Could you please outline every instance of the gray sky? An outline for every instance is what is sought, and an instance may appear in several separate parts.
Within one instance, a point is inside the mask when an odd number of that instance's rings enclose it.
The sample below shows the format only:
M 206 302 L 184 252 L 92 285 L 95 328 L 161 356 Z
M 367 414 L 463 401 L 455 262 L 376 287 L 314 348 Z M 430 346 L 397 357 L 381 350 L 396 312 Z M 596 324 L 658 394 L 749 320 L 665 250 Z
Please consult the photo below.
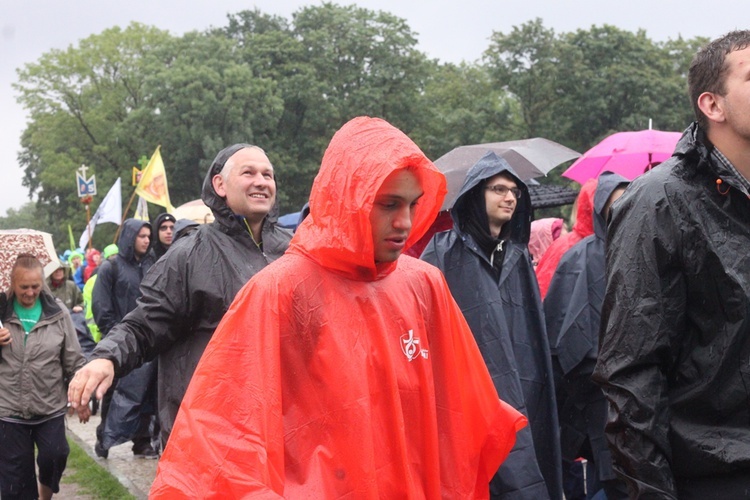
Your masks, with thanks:
M 480 0 L 342 0 L 335 2 L 343 5 L 353 3 L 370 9 L 387 11 L 407 20 L 412 30 L 418 33 L 419 48 L 431 57 L 450 62 L 474 61 L 480 58 L 493 31 L 508 32 L 515 26 L 538 17 L 543 19 L 545 26 L 560 32 L 588 29 L 593 25 L 610 24 L 629 31 L 645 29 L 650 39 L 662 41 L 670 38 L 703 36 L 714 38 L 734 29 L 746 29 L 739 20 L 750 18 L 750 5 L 747 0 L 628 0 L 520 0 L 515 2 Z M 167 2 L 156 0 L 28 0 L 24 2 L 1 0 L 0 5 L 0 152 L 0 215 L 5 215 L 7 208 L 18 208 L 29 200 L 27 190 L 21 183 L 23 172 L 17 162 L 21 134 L 26 122 L 26 113 L 15 100 L 16 96 L 10 85 L 17 80 L 16 69 L 29 62 L 34 62 L 49 49 L 64 49 L 95 33 L 114 26 L 126 27 L 133 20 L 178 34 L 225 24 L 227 14 L 257 7 L 263 12 L 288 17 L 302 6 L 321 2 L 297 0 L 258 0 L 254 1 L 226 0 Z M 75 179 L 71 177 L 71 189 L 75 189 Z M 97 186 L 102 191 L 110 186 Z

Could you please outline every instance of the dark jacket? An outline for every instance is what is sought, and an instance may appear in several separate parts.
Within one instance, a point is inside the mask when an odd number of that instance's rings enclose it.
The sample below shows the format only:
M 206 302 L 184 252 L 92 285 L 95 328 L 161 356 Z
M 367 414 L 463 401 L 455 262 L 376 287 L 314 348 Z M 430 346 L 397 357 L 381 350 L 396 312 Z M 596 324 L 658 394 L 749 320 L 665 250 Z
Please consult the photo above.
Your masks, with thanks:
M 126 314 L 135 308 L 137 299 L 140 295 L 140 283 L 148 270 L 154 262 L 153 258 L 148 252 L 138 261 L 135 255 L 134 246 L 137 235 L 144 226 L 150 226 L 149 222 L 133 219 L 128 219 L 124 221 L 118 241 L 119 254 L 113 260 L 105 260 L 99 267 L 98 276 L 92 295 L 92 305 L 95 322 L 99 328 L 103 337 L 107 335 L 112 328 L 124 318 Z
M 602 310 L 601 349 L 593 379 L 602 386 L 611 406 L 606 433 L 612 447 L 616 471 L 625 477 L 633 495 L 652 498 L 718 497 L 718 487 L 733 483 L 739 488 L 732 494 L 723 494 L 720 498 L 736 498 L 750 486 L 750 256 L 750 200 L 734 173 L 710 156 L 713 147 L 695 123 L 684 132 L 672 158 L 635 180 L 613 208 L 607 243 L 607 287 Z
M 629 182 L 626 178 L 611 172 L 605 172 L 600 175 L 594 198 L 593 220 L 594 224 L 594 234 L 584 238 L 563 255 L 552 278 L 544 304 L 547 332 L 549 336 L 556 379 L 556 391 L 561 431 L 561 443 L 563 458 L 570 462 L 583 455 L 596 467 L 593 472 L 598 480 L 607 481 L 616 479 L 612 466 L 610 452 L 604 436 L 607 407 L 603 392 L 590 379 L 597 357 L 599 344 L 598 340 L 601 308 L 605 290 L 605 249 L 607 226 L 604 212 L 607 202 L 614 191 Z
M 203 184 L 202 199 L 213 211 L 215 220 L 174 243 L 167 254 L 155 264 L 142 283 L 138 307 L 114 329 L 111 336 L 98 344 L 93 356 L 113 360 L 117 374 L 126 373 L 145 362 L 159 356 L 158 403 L 163 442 L 167 439 L 183 396 L 197 364 L 216 327 L 241 287 L 258 271 L 284 254 L 293 233 L 277 226 L 278 206 L 274 207 L 263 223 L 262 233 L 263 251 L 256 246 L 244 225 L 240 223 L 222 198 L 214 191 L 212 180 L 230 156 L 246 145 L 236 145 L 224 149 L 219 153 L 208 171 Z
M 452 211 L 454 229 L 436 234 L 425 249 L 422 258 L 441 269 L 455 298 L 470 326 L 501 398 L 528 417 L 530 425 L 518 433 L 516 445 L 490 484 L 493 498 L 562 498 L 559 438 L 550 354 L 539 291 L 527 246 L 530 232 L 531 206 L 527 187 L 518 177 L 507 162 L 491 152 L 470 169 Z M 505 239 L 501 266 L 491 265 L 489 255 L 465 229 L 468 225 L 467 217 L 474 205 L 467 195 L 483 196 L 486 179 L 503 172 L 512 175 L 522 192 L 512 219 L 504 225 L 500 236 Z M 484 211 L 484 226 L 489 236 L 489 228 Z

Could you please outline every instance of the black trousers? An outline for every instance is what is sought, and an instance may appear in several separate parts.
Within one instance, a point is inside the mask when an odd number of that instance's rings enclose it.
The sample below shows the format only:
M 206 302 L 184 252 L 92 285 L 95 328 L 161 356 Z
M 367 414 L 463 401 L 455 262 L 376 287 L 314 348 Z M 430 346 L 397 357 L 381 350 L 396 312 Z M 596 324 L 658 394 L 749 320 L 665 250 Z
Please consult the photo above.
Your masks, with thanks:
M 0 421 L 0 434 L 2 442 L 0 446 L 0 496 L 3 500 L 18 499 L 38 499 L 37 476 L 34 461 L 34 447 L 38 450 L 36 463 L 39 469 L 39 482 L 48 487 L 56 494 L 59 490 L 59 484 L 70 450 L 66 439 L 64 415 L 40 423 L 25 424 Z

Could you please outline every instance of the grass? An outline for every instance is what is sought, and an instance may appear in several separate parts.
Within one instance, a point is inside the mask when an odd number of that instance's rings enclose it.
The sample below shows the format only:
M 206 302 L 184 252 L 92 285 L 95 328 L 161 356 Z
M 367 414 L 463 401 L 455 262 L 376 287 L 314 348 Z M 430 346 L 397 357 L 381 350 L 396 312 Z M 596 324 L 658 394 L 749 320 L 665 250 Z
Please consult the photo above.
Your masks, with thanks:
M 82 494 L 87 494 L 96 498 L 101 498 L 123 500 L 134 500 L 135 498 L 119 481 L 106 470 L 96 463 L 75 441 L 68 439 L 71 452 L 68 458 L 66 475 L 61 482 L 77 484 Z

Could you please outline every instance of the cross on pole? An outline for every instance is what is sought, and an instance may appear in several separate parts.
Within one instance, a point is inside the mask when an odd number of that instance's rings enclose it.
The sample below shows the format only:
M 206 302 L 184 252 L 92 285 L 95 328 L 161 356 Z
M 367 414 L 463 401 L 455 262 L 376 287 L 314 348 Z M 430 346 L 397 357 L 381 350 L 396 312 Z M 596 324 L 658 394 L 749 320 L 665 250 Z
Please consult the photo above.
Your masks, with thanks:
M 81 175 L 85 180 L 86 176 L 86 171 L 87 171 L 89 167 L 86 167 L 83 163 L 79 169 L 78 169 L 81 173 Z

